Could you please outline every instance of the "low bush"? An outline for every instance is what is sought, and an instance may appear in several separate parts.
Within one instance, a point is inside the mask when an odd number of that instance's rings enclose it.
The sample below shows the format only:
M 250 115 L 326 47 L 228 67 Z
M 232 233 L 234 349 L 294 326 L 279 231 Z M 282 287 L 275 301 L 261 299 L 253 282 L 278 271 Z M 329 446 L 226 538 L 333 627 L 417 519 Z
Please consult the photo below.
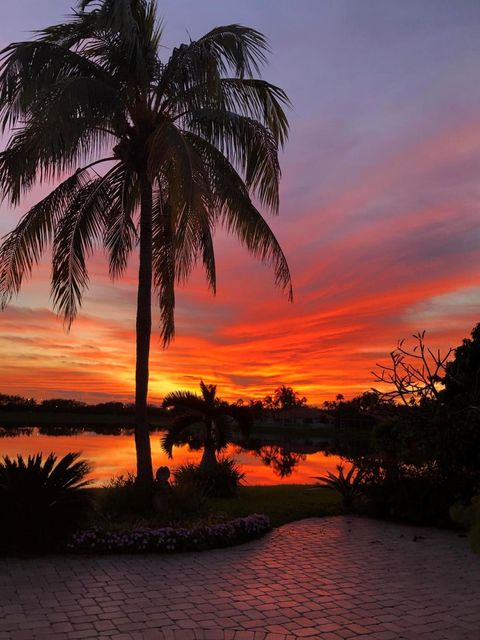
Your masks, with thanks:
M 112 523 L 117 522 L 130 523 L 146 522 L 154 527 L 195 522 L 206 514 L 206 497 L 203 491 L 193 481 L 186 478 L 179 484 L 169 484 L 159 493 L 156 482 L 147 490 L 138 487 L 134 474 L 113 477 L 107 485 L 103 487 L 96 502 L 97 512 L 101 523 Z
M 130 473 L 125 476 L 121 475 L 112 477 L 109 483 L 104 486 L 101 493 L 101 497 L 97 503 L 98 510 L 102 517 L 108 520 L 127 519 L 137 519 L 146 515 L 151 511 L 152 490 L 148 490 L 146 495 L 145 490 L 139 488 L 136 482 L 136 477 Z
M 85 552 L 122 553 L 141 553 L 145 552 L 168 553 L 183 551 L 197 551 L 213 548 L 226 547 L 242 543 L 259 537 L 265 534 L 271 527 L 268 516 L 261 514 L 253 514 L 248 516 L 235 519 L 225 523 L 209 525 L 192 529 L 167 527 L 159 528 L 136 528 L 117 530 L 109 530 L 96 527 L 79 531 L 74 534 L 68 548 L 73 551 Z
M 338 476 L 330 472 L 325 475 L 314 478 L 322 482 L 317 486 L 333 489 L 342 497 L 344 510 L 348 512 L 353 511 L 355 499 L 360 497 L 362 493 L 363 473 L 358 469 L 353 464 L 345 476 L 343 465 L 337 465 Z
M 468 539 L 473 551 L 480 556 L 480 496 L 473 497 L 470 505 L 465 505 L 457 504 L 452 506 L 450 510 L 450 515 L 453 522 L 468 531 Z
M 448 447 L 439 435 L 440 430 L 446 430 L 444 423 L 422 412 L 420 408 L 410 408 L 403 417 L 389 418 L 378 422 L 372 430 L 370 440 L 353 456 L 345 456 L 361 470 L 363 475 L 362 486 L 363 499 L 357 504 L 365 515 L 395 520 L 417 525 L 448 527 L 451 523 L 448 507 L 455 501 L 468 499 L 471 495 L 471 483 L 466 481 L 467 475 L 462 467 L 453 471 L 448 460 Z
M 222 459 L 212 468 L 203 469 L 198 465 L 188 463 L 177 468 L 174 472 L 174 487 L 180 490 L 183 486 L 188 489 L 192 488 L 208 497 L 224 498 L 237 497 L 239 488 L 244 480 L 245 474 L 240 469 L 233 458 L 227 457 Z
M 174 483 L 171 490 L 168 502 L 168 515 L 170 519 L 175 522 L 182 522 L 191 520 L 205 515 L 208 510 L 206 494 L 200 486 L 194 482 L 187 481 L 186 479 L 179 483 Z
M 441 483 L 434 482 L 430 477 L 402 475 L 396 478 L 385 478 L 378 482 L 364 484 L 363 492 L 366 498 L 362 505 L 362 509 L 366 515 L 378 518 L 396 520 L 414 525 L 448 527 L 450 522 L 449 513 L 449 493 Z
M 82 490 L 90 483 L 85 479 L 90 470 L 90 465 L 85 461 L 79 460 L 79 453 L 69 453 L 59 460 L 52 452 L 45 460 L 40 453 L 25 460 L 20 454 L 13 460 L 6 455 L 0 463 L 0 506 L 2 517 L 2 523 L 0 529 L 0 551 L 12 553 L 24 553 L 54 550 L 64 545 L 72 532 L 82 524 L 90 508 L 89 492 Z

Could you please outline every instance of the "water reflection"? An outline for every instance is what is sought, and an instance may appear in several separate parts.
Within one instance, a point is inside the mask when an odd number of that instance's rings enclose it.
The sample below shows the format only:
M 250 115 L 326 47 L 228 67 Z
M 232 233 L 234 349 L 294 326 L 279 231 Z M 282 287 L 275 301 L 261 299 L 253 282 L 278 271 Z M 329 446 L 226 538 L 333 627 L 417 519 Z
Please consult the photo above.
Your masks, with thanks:
M 135 449 L 132 429 L 124 429 L 116 425 L 108 425 L 85 431 L 80 425 L 52 425 L 47 427 L 30 427 L 0 428 L 0 455 L 30 455 L 40 452 L 47 454 L 53 451 L 60 457 L 70 451 L 78 451 L 93 464 L 92 478 L 97 485 L 104 484 L 113 476 L 133 471 L 135 467 Z M 333 439 L 314 436 L 307 438 L 287 438 L 281 433 L 243 442 L 239 440 L 227 448 L 224 455 L 232 455 L 242 467 L 248 484 L 313 483 L 315 477 L 327 471 L 333 471 L 342 458 L 333 454 Z M 152 433 L 152 454 L 155 467 L 166 465 L 172 468 L 188 462 L 199 462 L 201 455 L 195 442 L 184 443 L 174 448 L 172 460 L 168 459 L 160 446 L 161 431 Z
M 254 452 L 255 456 L 259 457 L 263 464 L 271 468 L 275 475 L 281 478 L 285 478 L 291 476 L 296 467 L 307 458 L 307 454 L 294 452 L 288 448 L 280 447 L 276 445 L 270 445 L 268 446 L 264 446 L 258 451 Z

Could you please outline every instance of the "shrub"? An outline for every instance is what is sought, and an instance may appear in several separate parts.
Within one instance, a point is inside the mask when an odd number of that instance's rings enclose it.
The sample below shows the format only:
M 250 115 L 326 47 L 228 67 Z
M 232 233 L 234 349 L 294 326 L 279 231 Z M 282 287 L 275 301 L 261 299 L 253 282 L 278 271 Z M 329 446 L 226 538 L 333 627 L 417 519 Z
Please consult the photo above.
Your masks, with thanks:
M 418 525 L 449 526 L 449 506 L 457 500 L 466 501 L 471 497 L 472 479 L 462 466 L 455 470 L 449 460 L 449 447 L 446 435 L 448 425 L 438 417 L 429 415 L 422 407 L 407 408 L 395 419 L 390 418 L 378 422 L 372 430 L 370 442 L 362 445 L 361 450 L 352 455 L 345 455 L 363 471 L 362 492 L 365 498 L 357 504 L 366 514 L 375 517 L 392 519 Z
M 478 555 L 480 555 L 480 519 L 472 528 L 469 533 L 468 537 L 472 550 Z
M 461 505 L 457 504 L 451 507 L 450 514 L 452 521 L 465 529 L 469 529 L 468 539 L 472 549 L 476 554 L 480 555 L 480 496 L 474 496 L 471 501 L 471 505 Z
M 427 474 L 412 474 L 408 475 L 404 472 L 395 477 L 387 477 L 375 482 L 369 481 L 364 488 L 364 493 L 367 499 L 365 506 L 366 514 L 374 517 L 392 519 L 416 525 L 439 526 L 444 527 L 449 525 L 449 503 L 450 499 L 448 488 Z
M 0 528 L 0 549 L 9 552 L 32 552 L 55 549 L 67 542 L 68 536 L 82 523 L 90 504 L 88 493 L 82 489 L 90 483 L 85 479 L 90 470 L 90 465 L 85 461 L 79 460 L 79 453 L 69 453 L 58 461 L 52 452 L 44 461 L 40 453 L 25 460 L 20 454 L 15 460 L 5 456 L 0 464 L 0 506 L 2 514 L 2 524 Z
M 227 457 L 220 460 L 213 468 L 203 469 L 198 465 L 187 463 L 177 468 L 174 472 L 174 485 L 177 490 L 182 487 L 193 488 L 209 497 L 226 498 L 236 497 L 238 494 L 238 490 L 244 479 L 245 475 L 235 462 L 233 458 Z
M 207 503 L 206 494 L 194 479 L 190 479 L 186 477 L 180 483 L 176 483 L 172 486 L 169 503 L 168 514 L 172 521 L 179 521 L 190 520 L 205 513 L 207 509 Z
M 115 553 L 140 553 L 145 552 L 168 553 L 183 551 L 197 551 L 206 549 L 230 546 L 258 538 L 266 533 L 271 527 L 268 516 L 261 514 L 253 514 L 248 516 L 235 519 L 229 522 L 200 527 L 192 529 L 167 527 L 159 528 L 137 528 L 118 530 L 107 530 L 96 527 L 75 532 L 69 545 L 69 550 L 76 551 Z
M 104 487 L 97 504 L 100 518 L 108 522 L 116 522 L 120 521 L 129 523 L 148 522 L 154 526 L 178 524 L 195 520 L 204 515 L 207 507 L 205 494 L 194 480 L 186 476 L 181 483 L 171 485 L 167 483 L 167 488 L 159 497 L 156 483 L 147 489 L 137 486 L 135 475 L 129 474 L 125 476 L 121 475 L 112 478 L 108 484 Z
M 99 511 L 105 518 L 113 520 L 120 518 L 136 518 L 148 514 L 151 510 L 151 506 L 152 490 L 148 489 L 146 496 L 145 489 L 137 487 L 135 474 L 129 473 L 126 476 L 122 475 L 112 477 L 106 486 L 104 486 L 99 502 Z
M 109 482 L 105 486 L 104 488 L 109 489 L 118 489 L 129 488 L 134 486 L 136 481 L 136 476 L 129 471 L 125 477 L 123 474 L 116 476 L 112 476 Z
M 344 509 L 349 512 L 353 507 L 355 498 L 360 497 L 362 490 L 363 473 L 353 465 L 346 475 L 344 473 L 344 465 L 337 465 L 338 474 L 337 476 L 330 472 L 325 475 L 314 478 L 321 481 L 320 486 L 330 488 L 336 491 L 342 496 Z

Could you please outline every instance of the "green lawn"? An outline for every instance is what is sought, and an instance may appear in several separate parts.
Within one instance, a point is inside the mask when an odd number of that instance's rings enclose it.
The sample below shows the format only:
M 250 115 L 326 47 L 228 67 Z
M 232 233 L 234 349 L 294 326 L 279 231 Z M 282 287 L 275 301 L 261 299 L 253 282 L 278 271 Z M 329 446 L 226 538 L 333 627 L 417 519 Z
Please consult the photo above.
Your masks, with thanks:
M 238 499 L 210 499 L 212 510 L 232 518 L 243 516 L 253 513 L 263 513 L 268 515 L 274 527 L 293 521 L 309 517 L 318 517 L 338 514 L 342 512 L 341 499 L 336 493 L 328 489 L 314 487 L 310 485 L 283 485 L 279 486 L 256 486 L 242 487 Z
M 342 513 L 341 498 L 333 491 L 327 488 L 317 488 L 313 485 L 284 485 L 282 486 L 247 486 L 241 487 L 238 497 L 228 499 L 212 498 L 207 500 L 207 507 L 211 519 L 223 521 L 255 513 L 268 514 L 274 527 L 303 518 L 336 515 Z M 101 488 L 89 489 L 98 509 L 103 512 L 103 505 L 108 490 Z M 122 497 L 123 492 L 117 490 L 115 499 L 116 507 L 128 511 L 131 498 L 128 494 Z

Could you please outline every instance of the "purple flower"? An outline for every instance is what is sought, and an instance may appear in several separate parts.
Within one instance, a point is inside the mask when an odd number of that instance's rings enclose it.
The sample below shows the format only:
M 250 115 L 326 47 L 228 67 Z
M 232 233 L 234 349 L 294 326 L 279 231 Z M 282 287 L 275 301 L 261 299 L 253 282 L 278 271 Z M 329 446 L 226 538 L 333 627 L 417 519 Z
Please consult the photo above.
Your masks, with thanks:
M 158 552 L 188 551 L 204 549 L 240 543 L 253 539 L 267 532 L 271 527 L 269 517 L 263 514 L 252 514 L 246 517 L 238 518 L 226 523 L 210 525 L 191 530 L 183 528 L 176 529 L 169 527 L 153 529 L 141 528 L 119 531 L 102 530 L 96 527 L 76 532 L 69 543 L 68 548 L 75 551 L 87 551 L 93 549 L 97 552 L 138 552 L 154 550 Z

